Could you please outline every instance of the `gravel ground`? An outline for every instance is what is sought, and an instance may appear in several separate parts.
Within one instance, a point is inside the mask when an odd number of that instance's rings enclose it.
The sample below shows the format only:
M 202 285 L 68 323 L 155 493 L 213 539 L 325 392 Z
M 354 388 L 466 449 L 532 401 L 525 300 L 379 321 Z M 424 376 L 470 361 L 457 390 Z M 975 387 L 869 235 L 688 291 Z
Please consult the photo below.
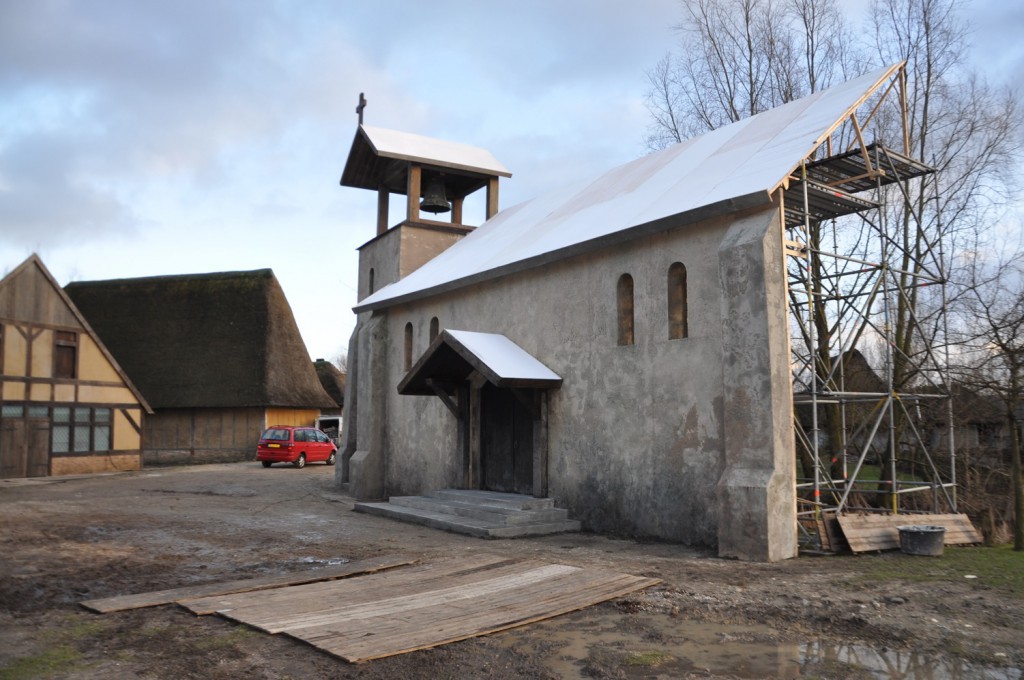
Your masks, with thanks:
M 0 481 L 0 678 L 405 678 L 722 678 L 1021 678 L 1024 665 L 1024 601 L 1021 594 L 957 574 L 924 580 L 906 580 L 899 575 L 907 560 L 945 560 L 890 554 L 797 559 L 770 565 L 720 560 L 711 554 L 671 544 L 642 542 L 582 533 L 526 539 L 483 541 L 351 512 L 352 499 L 334 490 L 333 468 L 313 464 L 302 470 L 243 463 L 148 470 L 117 475 Z M 426 561 L 484 551 L 576 565 L 591 565 L 661 578 L 663 584 L 619 600 L 519 629 L 354 666 L 287 637 L 267 635 L 214 616 L 196 617 L 175 605 L 96 616 L 78 606 L 82 600 L 223 580 L 282 573 L 380 555 L 403 555 Z M 879 568 L 893 576 L 877 578 Z

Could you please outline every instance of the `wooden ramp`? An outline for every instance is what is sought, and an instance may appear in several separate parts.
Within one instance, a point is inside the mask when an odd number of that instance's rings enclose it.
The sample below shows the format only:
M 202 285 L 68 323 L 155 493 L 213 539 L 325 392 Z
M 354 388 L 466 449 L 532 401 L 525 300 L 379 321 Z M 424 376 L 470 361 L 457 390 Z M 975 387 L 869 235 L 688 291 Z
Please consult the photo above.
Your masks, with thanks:
M 923 525 L 942 526 L 946 528 L 944 545 L 959 545 L 981 543 L 982 537 L 965 514 L 928 515 L 856 514 L 845 514 L 838 517 L 838 522 L 853 553 L 896 549 L 900 547 L 898 527 L 906 525 Z
M 541 620 L 614 598 L 659 583 L 658 579 L 639 577 L 589 568 L 480 555 L 347 579 L 180 602 L 185 607 L 198 614 L 215 613 L 271 633 L 284 633 L 352 663 L 428 648 Z
M 402 557 L 388 556 L 353 562 L 331 567 L 283 575 L 210 583 L 138 594 L 99 599 L 82 602 L 81 606 L 96 612 L 105 613 L 163 605 L 194 598 L 266 589 L 342 578 L 360 574 L 370 573 L 405 565 L 413 564 L 415 560 Z

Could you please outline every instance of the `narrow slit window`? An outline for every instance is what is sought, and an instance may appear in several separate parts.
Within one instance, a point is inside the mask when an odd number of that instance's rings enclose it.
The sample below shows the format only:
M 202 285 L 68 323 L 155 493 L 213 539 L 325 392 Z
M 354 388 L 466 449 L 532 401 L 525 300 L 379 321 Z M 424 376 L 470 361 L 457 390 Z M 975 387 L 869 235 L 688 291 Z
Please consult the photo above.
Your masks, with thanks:
M 429 333 L 429 342 L 431 343 L 435 340 L 439 333 L 439 321 L 437 317 L 432 317 L 430 322 Z
M 618 346 L 634 345 L 634 287 L 633 278 L 628 274 L 624 274 L 618 279 L 617 291 Z
M 669 339 L 682 339 L 688 337 L 687 281 L 687 274 L 685 266 L 679 262 L 675 262 L 670 267 L 668 273 L 668 305 Z
M 368 290 L 367 295 L 372 295 L 374 292 L 375 280 L 375 273 L 374 268 L 370 268 L 368 274 Z
M 407 323 L 405 327 L 404 336 L 404 369 L 407 371 L 411 369 L 412 365 L 412 358 L 413 352 L 412 348 L 413 344 L 413 327 L 411 323 Z

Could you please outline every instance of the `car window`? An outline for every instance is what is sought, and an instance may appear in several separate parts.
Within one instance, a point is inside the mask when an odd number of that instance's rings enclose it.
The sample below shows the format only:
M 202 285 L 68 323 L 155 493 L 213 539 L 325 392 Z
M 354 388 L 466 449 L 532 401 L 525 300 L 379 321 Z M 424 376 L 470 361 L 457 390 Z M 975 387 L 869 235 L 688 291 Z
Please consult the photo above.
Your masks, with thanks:
M 291 439 L 289 430 L 282 428 L 269 428 L 262 435 L 261 439 L 279 441 L 288 441 Z
M 308 442 L 307 430 L 295 430 L 295 442 Z
M 325 443 L 329 441 L 329 439 L 323 432 L 319 431 L 315 431 L 314 433 L 318 442 Z

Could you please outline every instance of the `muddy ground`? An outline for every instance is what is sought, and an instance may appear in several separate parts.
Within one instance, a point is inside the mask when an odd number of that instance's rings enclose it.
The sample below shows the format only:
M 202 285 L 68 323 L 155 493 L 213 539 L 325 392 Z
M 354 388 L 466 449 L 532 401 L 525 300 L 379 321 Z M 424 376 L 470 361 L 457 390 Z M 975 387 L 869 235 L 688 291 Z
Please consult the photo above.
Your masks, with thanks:
M 528 539 L 482 541 L 351 512 L 352 500 L 333 489 L 333 468 L 313 464 L 302 470 L 247 463 L 147 470 L 108 477 L 0 481 L 0 678 L 430 678 L 660 677 L 975 678 L 1020 678 L 1024 660 L 1024 593 L 963 574 L 942 572 L 943 559 L 899 554 L 806 558 L 768 565 L 729 561 L 676 545 L 633 541 L 584 533 Z M 302 570 L 340 561 L 397 553 L 426 561 L 484 551 L 659 577 L 663 584 L 631 596 L 531 626 L 354 666 L 284 636 L 270 636 L 215 616 L 197 617 L 174 605 L 106 615 L 93 614 L 78 606 L 82 600 L 216 581 Z M 933 579 L 907 580 L 901 575 L 907 565 L 920 573 L 922 563 L 907 560 L 934 560 Z

